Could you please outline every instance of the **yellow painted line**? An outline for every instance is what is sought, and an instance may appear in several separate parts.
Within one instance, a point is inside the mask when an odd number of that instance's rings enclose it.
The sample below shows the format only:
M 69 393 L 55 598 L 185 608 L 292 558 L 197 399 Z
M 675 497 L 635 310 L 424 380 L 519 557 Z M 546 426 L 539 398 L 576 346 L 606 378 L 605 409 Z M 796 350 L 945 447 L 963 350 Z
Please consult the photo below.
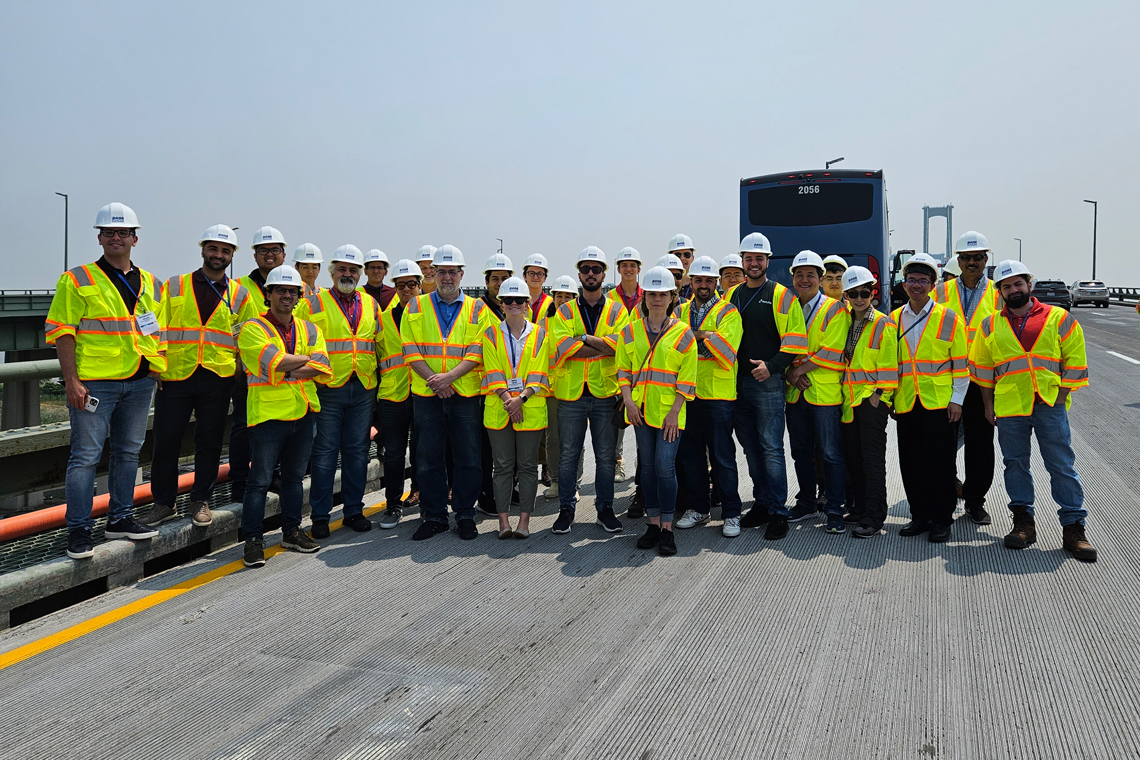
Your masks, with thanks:
M 16 664 L 124 619 L 238 571 L 244 569 L 244 561 L 238 560 L 177 584 L 167 589 L 156 591 L 140 599 L 53 634 L 49 635 L 0 655 L 0 670 Z M 371 516 L 385 507 L 386 502 L 381 502 L 364 510 L 365 516 Z M 266 559 L 285 551 L 280 545 L 265 549 Z M 330 531 L 339 530 L 343 521 L 339 520 L 330 523 Z M 404 493 L 404 499 L 410 494 Z

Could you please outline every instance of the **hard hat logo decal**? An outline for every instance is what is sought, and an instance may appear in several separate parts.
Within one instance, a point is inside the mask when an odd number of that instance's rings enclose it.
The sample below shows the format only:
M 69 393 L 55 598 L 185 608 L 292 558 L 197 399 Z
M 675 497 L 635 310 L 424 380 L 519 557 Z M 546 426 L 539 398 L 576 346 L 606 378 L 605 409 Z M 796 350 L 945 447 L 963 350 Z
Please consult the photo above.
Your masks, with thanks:
M 113 216 L 112 218 L 112 222 L 124 222 L 124 217 L 122 216 Z

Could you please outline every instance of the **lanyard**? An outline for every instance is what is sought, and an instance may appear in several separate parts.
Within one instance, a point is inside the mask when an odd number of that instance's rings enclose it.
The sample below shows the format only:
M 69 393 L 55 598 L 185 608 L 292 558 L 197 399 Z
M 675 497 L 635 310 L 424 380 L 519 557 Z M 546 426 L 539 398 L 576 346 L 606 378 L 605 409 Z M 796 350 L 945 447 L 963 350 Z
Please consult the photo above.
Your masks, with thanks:
M 443 333 L 443 337 L 445 341 L 449 338 L 452 329 L 462 307 L 461 301 L 457 302 L 459 304 L 453 314 L 448 314 L 452 305 L 446 304 L 433 292 L 432 295 L 433 304 L 436 315 L 440 322 Z
M 914 322 L 904 331 L 898 336 L 898 340 L 901 342 L 904 337 L 917 326 L 925 321 L 933 310 L 932 308 L 922 315 L 916 318 Z
M 507 330 L 507 346 L 511 363 L 512 372 L 512 376 L 517 376 L 521 367 L 522 348 L 518 348 L 518 354 L 515 353 L 516 341 L 508 325 Z M 519 340 L 525 345 L 526 335 L 524 334 Z
M 539 298 L 531 304 L 532 319 L 531 321 L 537 324 L 538 320 L 538 315 L 540 308 L 545 301 L 544 294 L 540 294 Z
M 589 335 L 594 335 L 599 321 L 601 320 L 601 309 L 604 308 L 604 303 L 599 309 L 599 315 L 592 325 L 590 323 L 589 316 L 587 308 L 580 303 L 579 308 L 583 321 Z
M 140 274 L 140 281 L 141 293 L 136 293 L 135 291 L 128 281 L 117 268 L 114 268 L 115 273 L 136 299 L 136 311 L 137 309 L 137 303 L 145 293 L 145 283 Z
M 963 309 L 963 317 L 968 322 L 972 316 L 971 311 L 974 304 L 975 295 L 980 288 L 984 293 L 984 281 L 979 281 L 974 290 L 970 290 L 964 286 L 964 283 L 959 279 L 959 287 L 960 303 Z
M 1021 336 L 1027 324 L 1030 317 L 1030 312 L 1027 312 L 1020 320 L 1020 328 L 1013 326 L 1013 316 L 1011 313 L 1008 317 L 1012 331 L 1014 331 L 1015 335 L 1019 342 L 1021 341 Z
M 223 276 L 223 280 L 225 284 L 223 291 L 219 291 L 212 281 L 208 278 L 204 278 L 211 288 L 219 298 L 223 302 L 226 304 L 228 310 L 233 314 L 232 306 L 227 294 L 228 294 L 229 280 L 224 274 Z
M 283 332 L 277 324 L 267 318 L 267 321 L 273 326 L 274 330 L 281 338 L 286 347 L 288 354 L 296 354 L 296 333 L 295 328 L 296 324 L 295 320 L 291 322 L 287 330 Z
M 619 297 L 622 301 L 627 311 L 632 312 L 640 300 L 641 296 L 641 288 L 639 284 L 632 298 L 628 298 L 619 283 L 617 290 Z
M 360 303 L 360 299 L 359 294 L 354 292 L 353 301 L 351 311 L 346 309 L 340 297 L 334 294 L 333 298 L 349 323 L 351 329 L 355 330 L 357 326 L 357 321 Z
M 747 303 L 742 307 L 738 310 L 743 314 L 744 312 L 757 296 L 759 296 L 764 289 L 768 282 L 765 282 L 749 299 Z

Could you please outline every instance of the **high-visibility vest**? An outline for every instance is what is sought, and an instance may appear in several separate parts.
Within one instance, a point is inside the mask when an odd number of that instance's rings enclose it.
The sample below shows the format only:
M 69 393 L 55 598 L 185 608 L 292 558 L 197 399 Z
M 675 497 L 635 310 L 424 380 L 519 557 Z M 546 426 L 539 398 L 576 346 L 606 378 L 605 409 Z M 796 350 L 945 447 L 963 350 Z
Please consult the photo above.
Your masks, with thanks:
M 1044 326 L 1029 352 L 1025 351 L 1015 333 L 1005 310 L 989 316 L 981 324 L 978 337 L 971 348 L 970 378 L 980 386 L 994 389 L 994 410 L 997 417 L 1027 416 L 1032 414 L 1035 399 L 1039 398 L 1051 406 L 1056 403 L 1059 387 L 1072 391 L 1088 385 L 1088 372 L 1085 342 L 1082 329 L 1075 317 L 1059 307 L 1044 305 L 1048 310 Z M 1066 399 L 1066 410 L 1071 406 L 1071 392 Z
M 304 282 L 302 296 L 307 297 L 311 295 L 316 295 L 323 291 L 320 286 L 310 285 Z
M 850 316 L 844 304 L 824 295 L 812 316 L 812 323 L 806 327 L 808 342 L 808 354 L 795 359 L 794 366 L 810 361 L 818 366 L 808 374 L 811 384 L 807 390 L 802 392 L 795 386 L 787 384 L 785 397 L 787 403 L 796 403 L 802 394 L 807 403 L 818 406 L 835 406 L 842 402 L 841 382 L 845 367 L 844 350 L 850 324 Z
M 411 370 L 411 392 L 418 396 L 427 397 L 436 395 L 411 365 L 415 362 L 424 361 L 433 373 L 447 373 L 465 359 L 482 365 L 482 331 L 498 320 L 482 300 L 465 296 L 449 335 L 445 338 L 430 295 L 426 294 L 409 301 L 402 316 L 401 326 L 404 360 Z M 480 395 L 481 369 L 477 366 L 451 385 L 460 396 L 471 397 Z
M 261 315 L 269 311 L 269 305 L 267 295 L 262 289 L 261 285 L 254 280 L 251 276 L 245 275 L 238 279 L 239 284 L 246 288 L 252 300 L 252 307 L 256 314 Z
M 170 278 L 163 284 L 162 321 L 164 325 L 163 336 L 166 347 L 167 369 L 161 375 L 162 380 L 178 381 L 188 378 L 200 366 L 221 377 L 233 377 L 236 371 L 237 339 L 242 322 L 257 316 L 248 290 L 236 281 L 227 278 L 223 298 L 204 322 L 199 312 L 191 273 Z
M 979 327 L 984 318 L 1002 309 L 1003 303 L 998 289 L 991 280 L 987 278 L 983 294 L 979 297 L 979 301 L 967 325 L 967 350 L 972 345 Z M 966 322 L 960 295 L 960 277 L 938 283 L 931 296 L 937 303 L 944 304 L 956 313 L 962 321 Z
M 355 333 L 337 301 L 337 297 L 329 290 L 322 290 L 301 300 L 294 313 L 295 318 L 310 320 L 320 328 L 331 363 L 332 377 L 326 384 L 333 388 L 341 387 L 350 380 L 354 372 L 367 390 L 377 387 L 377 332 L 380 328 L 378 303 L 367 293 L 356 291 L 355 295 L 360 312 Z
M 631 389 L 632 398 L 640 409 L 645 423 L 651 427 L 661 428 L 679 393 L 688 401 L 696 397 L 697 361 L 696 341 L 688 325 L 678 319 L 659 337 L 655 346 L 651 343 L 644 320 L 631 322 L 622 328 L 616 356 L 618 384 Z M 684 429 L 686 422 L 686 404 L 682 404 L 678 416 L 678 429 Z M 623 412 L 627 420 L 629 412 Z
M 644 291 L 642 291 L 642 295 L 634 305 L 632 310 L 627 309 L 627 321 L 640 320 L 642 316 L 638 307 L 644 298 Z M 617 286 L 609 291 L 605 297 L 620 304 L 625 308 L 625 303 L 622 299 L 619 293 L 621 286 L 620 281 Z
M 534 302 L 528 302 L 527 307 L 528 310 L 527 315 L 528 321 L 538 325 L 544 317 L 549 307 L 553 302 L 553 297 L 544 292 L 541 292 L 537 301 L 537 309 Z
M 576 337 L 588 333 L 577 299 L 562 305 L 549 322 L 553 353 L 551 361 L 554 378 L 554 395 L 560 400 L 572 401 L 581 397 L 584 386 L 588 386 L 590 393 L 597 398 L 610 398 L 619 393 L 614 356 L 601 356 L 579 359 L 574 356 L 584 344 L 577 341 Z M 620 302 L 603 298 L 601 311 L 593 335 L 599 338 L 616 351 L 620 333 L 629 318 Z
M 75 338 L 77 374 L 80 380 L 124 379 L 133 375 L 138 369 L 143 358 L 147 359 L 151 371 L 164 372 L 167 366 L 162 339 L 161 285 L 154 275 L 140 268 L 139 272 L 142 289 L 138 296 L 134 314 L 129 313 L 115 285 L 96 263 L 72 268 L 60 276 L 45 323 L 46 341 L 53 346 L 61 336 L 71 335 Z M 136 315 L 152 312 L 158 320 L 158 331 L 144 336 L 138 326 Z
M 253 318 L 243 324 L 239 339 L 240 354 L 247 376 L 247 426 L 251 427 L 267 420 L 297 420 L 309 411 L 320 412 L 320 404 L 314 379 L 285 378 L 285 372 L 278 368 L 287 351 L 285 341 L 274 325 L 263 315 Z M 311 356 L 306 366 L 322 372 L 321 381 L 333 375 L 320 329 L 311 322 L 294 318 L 295 345 L 293 354 Z
M 790 354 L 808 354 L 808 340 L 802 309 L 794 292 L 776 281 L 774 285 L 771 305 L 777 330 L 781 338 L 780 352 Z M 739 305 L 733 303 L 741 312 L 742 320 L 747 320 L 747 309 L 761 308 L 768 302 L 760 300 L 759 294 L 754 294 L 757 303 L 749 303 L 746 298 Z M 732 302 L 737 291 L 748 284 L 747 282 L 734 286 L 726 293 L 725 300 Z M 749 366 L 744 369 L 750 373 L 753 367 Z
M 878 389 L 887 397 L 898 388 L 898 367 L 897 326 L 892 318 L 872 308 L 867 312 L 872 315 L 871 322 L 865 324 L 853 351 L 851 362 L 846 366 L 842 380 L 843 404 L 841 422 L 850 422 L 854 419 L 853 410 Z M 815 371 L 809 376 L 814 378 Z
M 377 343 L 377 350 L 379 381 L 377 396 L 379 400 L 398 402 L 406 400 L 410 392 L 410 371 L 404 360 L 402 339 L 392 310 L 384 310 L 381 315 L 382 330 Z
M 737 373 L 736 355 L 742 336 L 742 321 L 739 311 L 727 301 L 717 298 L 696 329 L 713 334 L 703 341 L 713 357 L 707 358 L 698 353 L 696 371 L 696 397 L 700 399 L 719 400 L 735 400 L 737 395 L 736 379 Z M 678 318 L 691 328 L 691 313 L 695 300 L 680 304 L 677 311 Z
M 504 408 L 500 395 L 506 389 L 512 397 L 520 395 L 521 391 L 509 391 L 509 381 L 513 378 L 522 379 L 524 388 L 531 388 L 534 395 L 523 402 L 523 422 L 512 424 L 514 430 L 525 431 L 543 430 L 548 425 L 546 396 L 550 396 L 550 382 L 548 374 L 550 342 L 544 329 L 534 325 L 522 345 L 517 372 L 512 367 L 508 342 L 500 323 L 486 328 L 482 337 L 483 359 L 483 376 L 481 389 L 486 395 L 484 417 L 484 424 L 488 429 L 501 430 L 511 421 Z
M 923 323 L 913 329 L 921 331 L 917 350 L 912 357 L 909 345 L 900 326 L 896 340 L 898 364 L 898 388 L 889 400 L 895 411 L 903 413 L 911 411 L 917 397 L 922 406 L 929 410 L 947 408 L 953 394 L 953 379 L 968 377 L 968 357 L 965 325 L 957 314 L 946 306 L 935 303 Z M 891 315 L 896 324 L 901 326 L 901 314 L 904 306 L 895 310 Z

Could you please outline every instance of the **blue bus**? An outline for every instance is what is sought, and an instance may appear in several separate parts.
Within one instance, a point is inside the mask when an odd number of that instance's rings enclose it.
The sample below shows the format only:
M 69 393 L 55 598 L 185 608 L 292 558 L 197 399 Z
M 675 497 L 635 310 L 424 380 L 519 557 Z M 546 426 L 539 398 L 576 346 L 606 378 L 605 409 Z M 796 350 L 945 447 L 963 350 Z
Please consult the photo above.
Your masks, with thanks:
M 771 174 L 740 180 L 740 239 L 753 232 L 760 232 L 769 239 L 773 253 L 768 270 L 768 277 L 791 287 L 791 277 L 788 267 L 800 250 L 813 250 L 822 257 L 837 253 L 849 264 L 866 266 L 880 283 L 880 294 L 874 304 L 884 311 L 890 309 L 890 285 L 892 280 L 886 195 L 882 171 L 842 170 L 830 169 Z

